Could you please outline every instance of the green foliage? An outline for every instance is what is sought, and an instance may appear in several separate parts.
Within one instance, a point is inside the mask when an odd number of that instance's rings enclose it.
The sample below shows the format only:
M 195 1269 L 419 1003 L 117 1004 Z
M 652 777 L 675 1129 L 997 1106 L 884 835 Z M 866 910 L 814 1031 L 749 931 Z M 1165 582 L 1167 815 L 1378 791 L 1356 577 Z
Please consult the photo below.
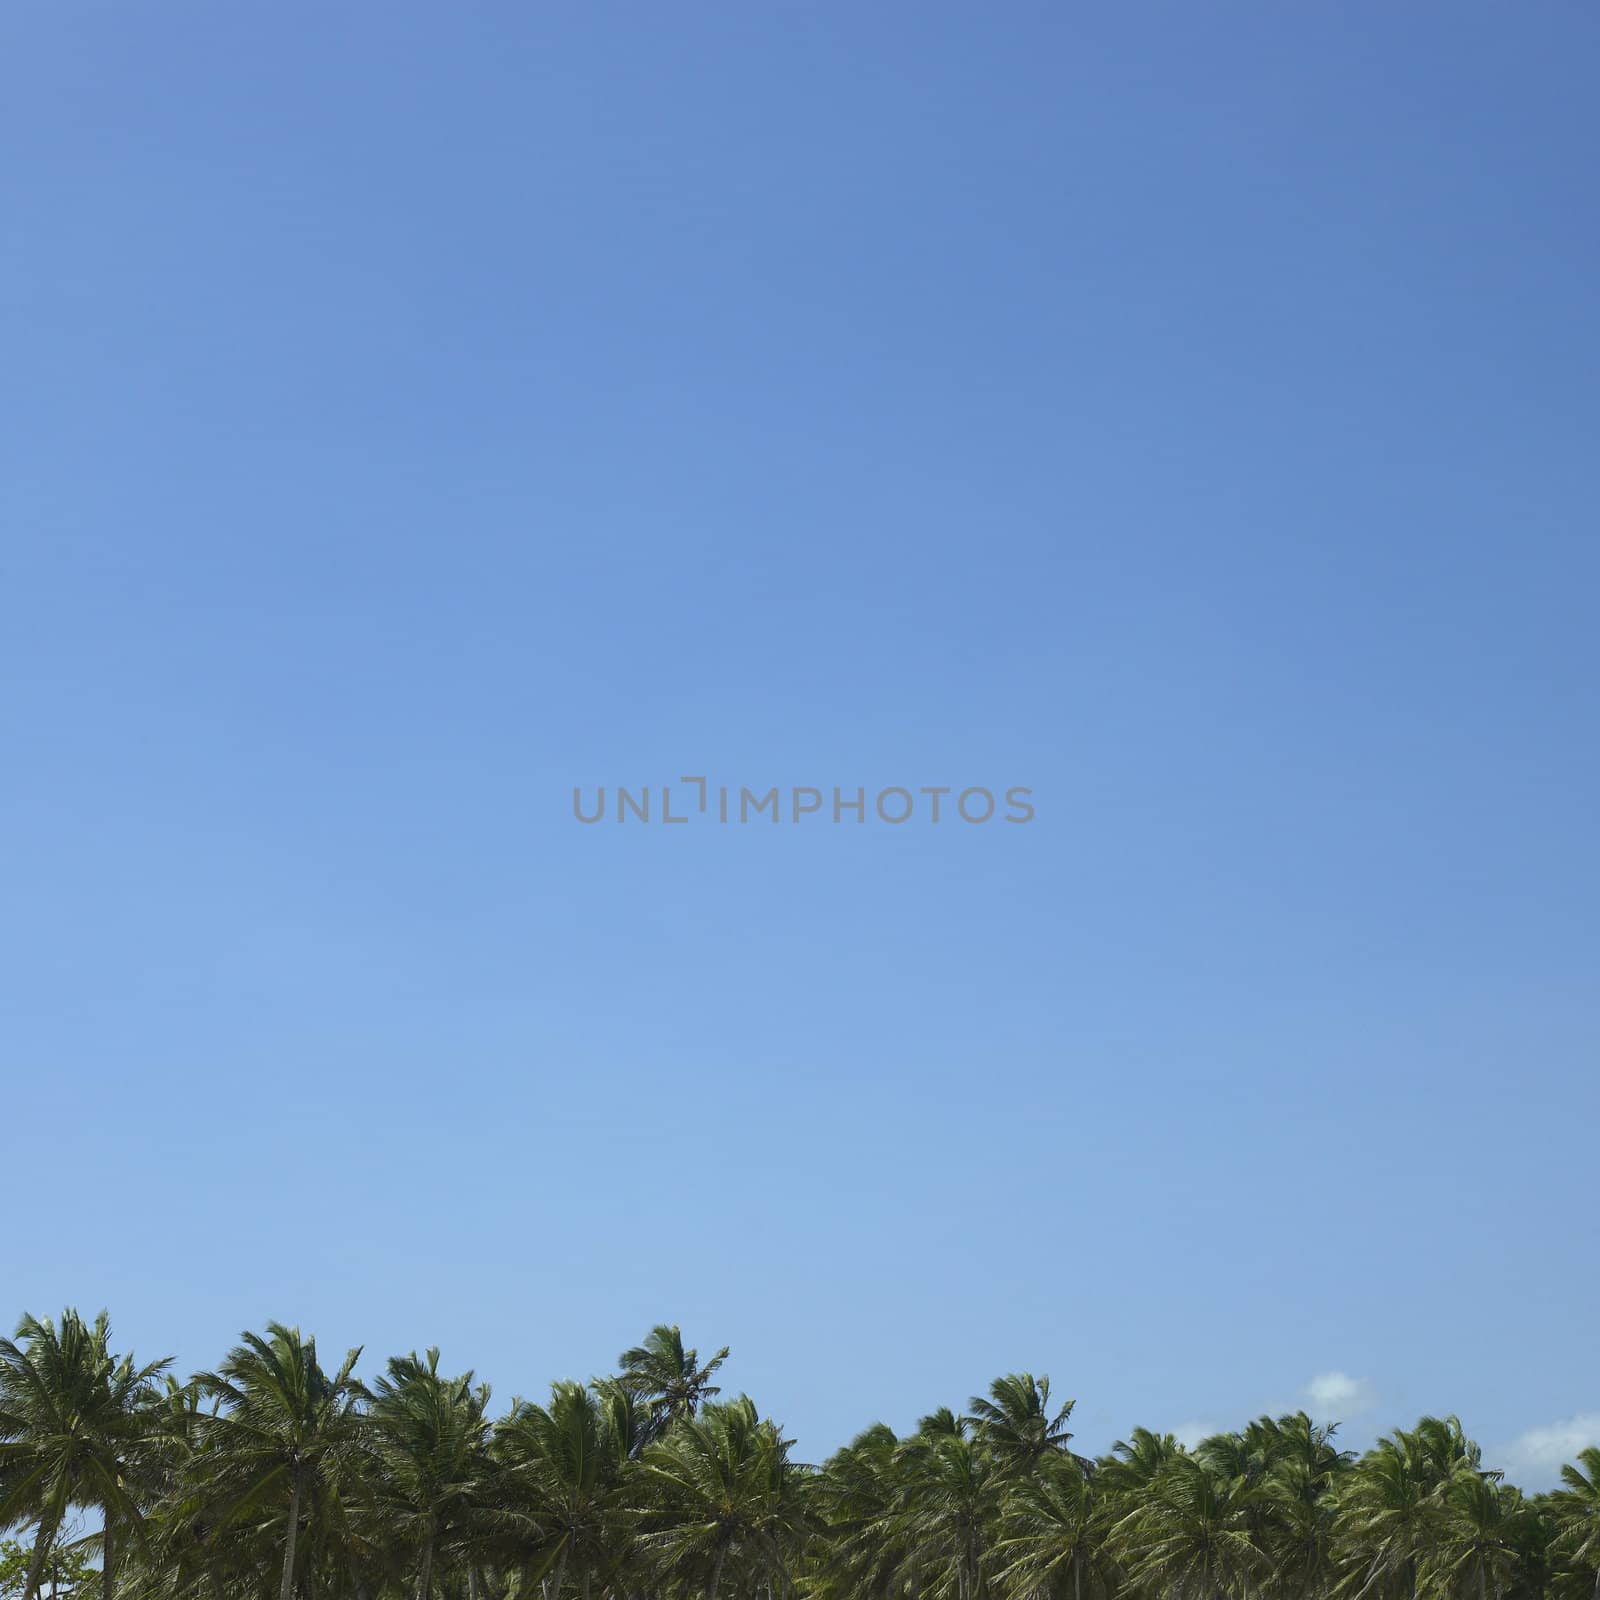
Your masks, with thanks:
M 45 1560 L 42 1578 L 43 1593 L 47 1600 L 87 1600 L 101 1580 L 100 1570 L 89 1561 L 83 1552 L 69 1545 L 60 1545 L 50 1551 Z M 23 1594 L 33 1553 L 31 1546 L 7 1539 L 0 1541 L 0 1597 L 10 1600 Z
M 1600 1446 L 1582 1451 L 1553 1494 L 1530 1497 L 1500 1480 L 1455 1418 L 1423 1418 L 1356 1458 L 1304 1413 L 1258 1419 L 1189 1448 L 1141 1428 L 1096 1461 L 1071 1450 L 1071 1412 L 1042 1375 L 1004 1374 L 962 1412 L 941 1406 L 904 1437 L 876 1423 L 818 1468 L 794 1462 L 790 1440 L 745 1397 L 718 1397 L 725 1347 L 703 1362 L 674 1325 L 656 1326 L 608 1378 L 554 1383 L 545 1402 L 515 1401 L 496 1418 L 488 1388 L 442 1367 L 438 1350 L 392 1358 L 368 1388 L 355 1375 L 358 1350 L 327 1371 L 312 1339 L 278 1323 L 244 1337 L 218 1368 L 183 1383 L 110 1351 L 109 1323 L 66 1313 L 57 1324 L 28 1317 L 0 1348 L 0 1533 L 0 1596 L 13 1600 L 644 1600 L 1600 1600 Z
M 59 1324 L 24 1315 L 13 1340 L 0 1340 L 0 1531 L 26 1525 L 34 1535 L 23 1586 L 24 1600 L 36 1600 L 45 1576 L 45 1565 L 72 1511 L 91 1510 L 101 1519 L 100 1549 L 106 1600 L 112 1600 L 115 1570 L 126 1543 L 144 1543 L 144 1509 L 150 1500 L 155 1382 L 167 1362 L 139 1366 L 132 1358 L 111 1353 L 109 1319 L 103 1310 L 92 1324 L 70 1309 Z

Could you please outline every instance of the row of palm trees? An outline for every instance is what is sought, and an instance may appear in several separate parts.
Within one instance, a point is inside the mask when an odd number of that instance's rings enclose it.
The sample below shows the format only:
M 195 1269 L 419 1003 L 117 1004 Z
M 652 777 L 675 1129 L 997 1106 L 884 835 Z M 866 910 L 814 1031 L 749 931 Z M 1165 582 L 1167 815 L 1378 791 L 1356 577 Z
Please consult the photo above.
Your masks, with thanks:
M 519 1400 L 495 1417 L 486 1385 L 441 1370 L 438 1350 L 394 1358 L 369 1386 L 356 1378 L 357 1350 L 329 1371 L 311 1339 L 277 1323 L 244 1338 L 217 1368 L 179 1383 L 166 1368 L 112 1352 L 109 1324 L 68 1311 L 58 1322 L 24 1317 L 13 1340 L 0 1340 L 0 1532 L 9 1532 L 20 1600 L 99 1592 L 106 1600 L 825 1600 L 1600 1600 L 1600 1447 L 1583 1451 L 1555 1493 L 1529 1497 L 1487 1469 L 1455 1419 L 1425 1418 L 1357 1458 L 1303 1413 L 1259 1420 L 1191 1448 L 1141 1428 L 1099 1460 L 1071 1449 L 1071 1404 L 1053 1400 L 1048 1378 L 1003 1376 L 963 1412 L 936 1410 L 906 1437 L 876 1424 L 816 1469 L 792 1461 L 790 1440 L 746 1398 L 717 1399 L 725 1348 L 703 1361 L 675 1327 L 659 1326 L 604 1379 L 555 1383 L 543 1404 Z

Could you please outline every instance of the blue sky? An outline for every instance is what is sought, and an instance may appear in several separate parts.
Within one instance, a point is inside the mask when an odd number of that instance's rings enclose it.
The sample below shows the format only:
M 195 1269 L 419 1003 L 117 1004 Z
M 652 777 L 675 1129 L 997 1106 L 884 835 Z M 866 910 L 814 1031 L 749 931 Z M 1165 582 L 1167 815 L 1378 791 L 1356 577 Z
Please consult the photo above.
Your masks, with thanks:
M 509 1395 L 601 1369 L 654 1320 L 677 1320 L 818 1457 L 878 1415 L 898 1426 L 1024 1366 L 1079 1399 L 1079 1439 L 1099 1449 L 1137 1423 L 1190 1429 L 1309 1399 L 1364 1437 L 1446 1408 L 1532 1481 L 1600 1426 L 1594 1214 L 1600 646 L 1595 620 L 1600 231 L 1591 186 L 1600 19 L 1585 5 L 974 7 L 51 6 L 29 0 L 1 23 L 5 383 L 0 389 L 0 1040 L 6 1084 L 4 1313 L 106 1304 L 135 1348 L 198 1366 L 270 1316 L 382 1353 L 436 1342 Z M 694 772 L 731 785 L 1031 787 L 1031 825 L 578 826 L 572 786 L 660 785 Z

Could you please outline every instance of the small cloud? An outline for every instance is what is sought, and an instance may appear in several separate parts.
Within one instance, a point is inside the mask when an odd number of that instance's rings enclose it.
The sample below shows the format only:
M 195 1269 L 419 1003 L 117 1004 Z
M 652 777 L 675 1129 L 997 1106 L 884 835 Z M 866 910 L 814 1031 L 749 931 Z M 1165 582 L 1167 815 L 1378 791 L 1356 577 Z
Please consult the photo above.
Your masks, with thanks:
M 1566 1420 L 1526 1430 L 1503 1449 L 1502 1456 L 1514 1481 L 1531 1488 L 1546 1487 L 1557 1483 L 1562 1465 L 1574 1461 L 1580 1450 L 1600 1444 L 1600 1413 L 1580 1413 Z
M 1171 1431 L 1180 1444 L 1187 1450 L 1193 1450 L 1201 1441 L 1222 1431 L 1216 1424 L 1205 1421 L 1189 1421 L 1175 1426 Z
M 1333 1371 L 1315 1376 L 1306 1386 L 1305 1395 L 1310 1405 L 1321 1418 L 1333 1421 L 1344 1420 L 1371 1411 L 1375 1407 L 1377 1399 L 1374 1387 L 1369 1379 L 1352 1377 L 1341 1371 Z

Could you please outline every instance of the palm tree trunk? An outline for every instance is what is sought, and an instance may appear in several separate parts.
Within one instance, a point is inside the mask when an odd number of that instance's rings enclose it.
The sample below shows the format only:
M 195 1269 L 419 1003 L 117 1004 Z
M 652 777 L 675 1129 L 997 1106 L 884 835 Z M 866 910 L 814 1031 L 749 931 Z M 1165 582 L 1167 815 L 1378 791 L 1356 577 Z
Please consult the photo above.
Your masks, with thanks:
M 711 1582 L 708 1594 L 708 1600 L 717 1600 L 718 1592 L 726 1550 L 726 1544 L 720 1544 L 718 1549 L 713 1568 Z
M 114 1600 L 114 1561 L 115 1551 L 112 1518 L 108 1507 L 104 1515 L 102 1570 L 102 1600 Z
M 1382 1551 L 1378 1555 L 1374 1556 L 1365 1581 L 1354 1600 L 1364 1600 L 1381 1573 Z
M 293 1600 L 293 1589 L 298 1523 L 302 1493 L 302 1468 L 297 1462 L 294 1471 L 279 1600 Z
M 432 1573 L 435 1537 L 433 1528 L 430 1523 L 422 1554 L 417 1590 L 417 1600 L 432 1600 Z
M 39 1600 L 45 1569 L 51 1550 L 59 1520 L 46 1516 L 40 1523 L 23 1592 L 23 1600 Z

